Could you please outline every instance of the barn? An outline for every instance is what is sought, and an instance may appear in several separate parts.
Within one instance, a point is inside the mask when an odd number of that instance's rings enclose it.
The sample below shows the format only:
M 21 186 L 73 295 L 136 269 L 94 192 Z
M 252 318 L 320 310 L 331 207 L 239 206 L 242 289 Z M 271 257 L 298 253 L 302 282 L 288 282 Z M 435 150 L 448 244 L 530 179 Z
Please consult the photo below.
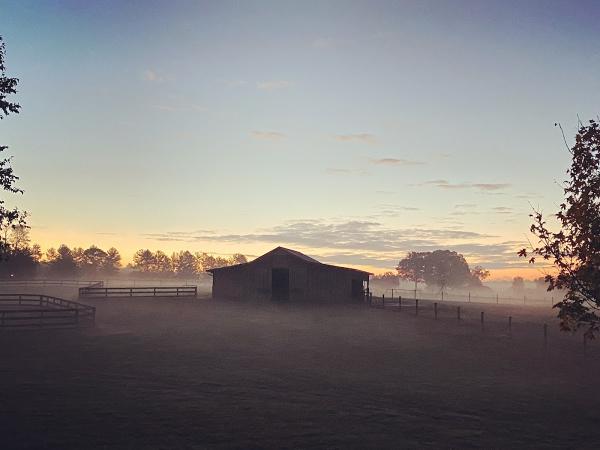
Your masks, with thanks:
M 365 292 L 369 286 L 369 272 L 322 263 L 300 252 L 282 247 L 278 247 L 248 263 L 208 270 L 213 275 L 213 298 L 226 298 L 247 300 L 270 300 L 282 302 L 315 302 L 324 303 L 344 301 L 362 301 Z

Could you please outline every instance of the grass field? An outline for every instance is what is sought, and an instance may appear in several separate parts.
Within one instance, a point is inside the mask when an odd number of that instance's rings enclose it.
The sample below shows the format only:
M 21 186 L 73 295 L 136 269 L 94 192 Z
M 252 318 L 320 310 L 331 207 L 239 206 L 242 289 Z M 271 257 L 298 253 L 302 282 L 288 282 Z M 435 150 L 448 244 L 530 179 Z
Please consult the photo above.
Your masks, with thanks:
M 437 322 L 426 307 L 417 317 L 408 309 L 401 312 L 360 307 L 310 307 L 243 304 L 212 300 L 130 299 L 85 301 L 97 307 L 96 328 L 74 330 L 0 331 L 0 427 L 2 448 L 111 449 L 158 448 L 598 448 L 600 440 L 597 411 L 600 394 L 595 384 L 599 371 L 597 344 L 589 346 L 585 358 L 580 338 L 560 335 L 548 309 L 486 305 L 486 328 L 481 331 L 478 304 L 464 305 L 463 322 L 457 324 L 450 304 L 441 309 Z M 549 343 L 545 349 L 541 326 L 550 323 Z M 507 331 L 506 316 L 514 315 L 513 333 Z

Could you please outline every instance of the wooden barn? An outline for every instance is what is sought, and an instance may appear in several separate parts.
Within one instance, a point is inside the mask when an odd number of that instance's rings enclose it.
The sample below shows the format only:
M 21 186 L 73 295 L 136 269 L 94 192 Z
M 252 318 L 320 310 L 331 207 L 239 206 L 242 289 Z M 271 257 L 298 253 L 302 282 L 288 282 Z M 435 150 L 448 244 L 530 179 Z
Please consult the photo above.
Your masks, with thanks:
M 322 263 L 297 251 L 281 247 L 278 247 L 248 263 L 208 270 L 213 276 L 213 298 L 221 298 L 302 302 L 317 302 L 362 301 L 369 284 L 369 272 Z

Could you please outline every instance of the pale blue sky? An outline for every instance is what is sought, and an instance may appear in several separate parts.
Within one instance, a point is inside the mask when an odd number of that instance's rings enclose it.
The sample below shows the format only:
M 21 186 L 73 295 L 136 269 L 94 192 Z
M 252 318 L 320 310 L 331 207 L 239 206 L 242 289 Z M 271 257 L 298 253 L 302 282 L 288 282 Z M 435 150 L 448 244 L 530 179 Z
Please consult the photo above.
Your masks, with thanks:
M 388 269 L 406 251 L 440 247 L 461 250 L 470 261 L 499 269 L 524 265 L 513 254 L 527 237 L 529 202 L 552 212 L 562 195 L 555 181 L 563 179 L 568 160 L 556 122 L 561 122 L 571 139 L 578 119 L 597 117 L 600 101 L 600 3 L 596 2 L 344 2 L 55 2 L 0 1 L 0 33 L 6 41 L 8 73 L 21 79 L 19 97 L 23 112 L 0 123 L 2 142 L 8 144 L 25 193 L 20 203 L 31 213 L 32 235 L 46 247 L 64 242 L 79 245 L 117 245 L 127 258 L 139 247 L 259 254 L 278 244 L 292 246 L 327 261 Z

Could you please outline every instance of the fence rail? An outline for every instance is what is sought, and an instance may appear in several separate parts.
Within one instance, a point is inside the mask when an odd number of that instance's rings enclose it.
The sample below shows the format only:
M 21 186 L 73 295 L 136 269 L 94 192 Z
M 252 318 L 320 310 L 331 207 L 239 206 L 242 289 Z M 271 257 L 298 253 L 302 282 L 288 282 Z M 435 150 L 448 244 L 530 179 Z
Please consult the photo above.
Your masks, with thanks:
M 35 286 L 68 286 L 72 287 L 87 286 L 97 286 L 101 287 L 104 285 L 103 281 L 85 280 L 62 280 L 40 279 L 36 279 L 34 280 L 0 280 L 0 288 L 5 287 Z
M 91 286 L 79 288 L 79 298 L 108 298 L 112 297 L 116 298 L 133 297 L 197 297 L 197 286 L 162 286 L 140 287 L 98 287 Z
M 76 302 L 46 295 L 22 294 L 0 294 L 0 328 L 27 327 L 77 326 L 95 323 L 96 308 Z
M 402 299 L 413 300 L 415 299 L 435 301 L 444 301 L 484 303 L 509 304 L 547 304 L 554 305 L 560 298 L 552 296 L 542 298 L 525 295 L 517 297 L 511 297 L 504 295 L 497 294 L 491 295 L 479 295 L 468 292 L 457 293 L 455 292 L 430 292 L 426 291 L 395 288 L 387 288 L 389 289 L 380 290 L 386 298 L 395 298 L 402 297 Z

